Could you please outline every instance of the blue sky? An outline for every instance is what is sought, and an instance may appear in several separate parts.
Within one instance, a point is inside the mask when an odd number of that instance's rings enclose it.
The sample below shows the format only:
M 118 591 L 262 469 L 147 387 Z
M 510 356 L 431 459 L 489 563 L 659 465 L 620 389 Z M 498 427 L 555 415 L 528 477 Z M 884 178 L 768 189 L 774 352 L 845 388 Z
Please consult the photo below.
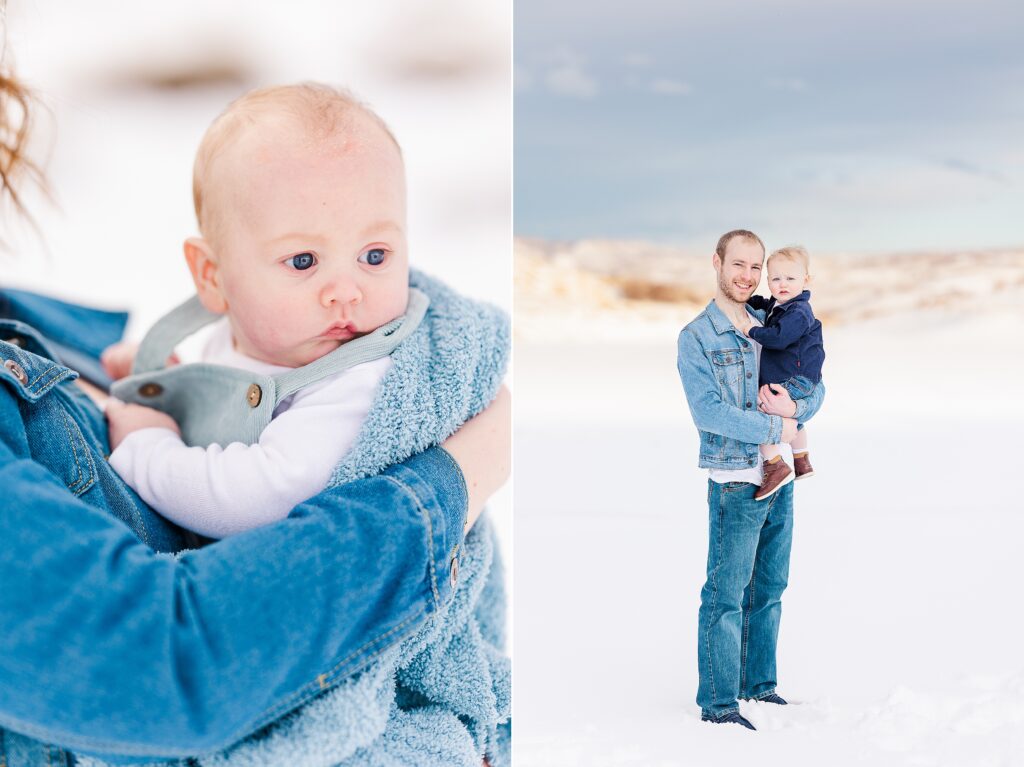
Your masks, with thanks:
M 908 249 L 1024 246 L 1024 13 L 1024 5 L 1014 2 L 895 1 L 670 3 L 647 0 L 609 4 L 515 0 L 515 233 L 559 239 L 606 237 L 654 240 L 707 250 L 721 232 L 740 226 L 758 231 L 770 247 L 798 241 L 815 250 L 887 251 Z

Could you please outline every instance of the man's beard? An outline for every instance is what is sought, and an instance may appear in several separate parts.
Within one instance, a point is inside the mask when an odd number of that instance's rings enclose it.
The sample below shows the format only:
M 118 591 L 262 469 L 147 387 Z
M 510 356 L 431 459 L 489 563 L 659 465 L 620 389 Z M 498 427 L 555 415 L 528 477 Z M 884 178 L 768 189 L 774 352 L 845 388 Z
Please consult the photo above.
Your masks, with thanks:
M 719 289 L 730 301 L 741 304 L 745 303 L 756 288 L 756 285 L 752 286 L 748 292 L 744 295 L 739 294 L 736 287 L 731 281 L 727 281 L 719 271 Z

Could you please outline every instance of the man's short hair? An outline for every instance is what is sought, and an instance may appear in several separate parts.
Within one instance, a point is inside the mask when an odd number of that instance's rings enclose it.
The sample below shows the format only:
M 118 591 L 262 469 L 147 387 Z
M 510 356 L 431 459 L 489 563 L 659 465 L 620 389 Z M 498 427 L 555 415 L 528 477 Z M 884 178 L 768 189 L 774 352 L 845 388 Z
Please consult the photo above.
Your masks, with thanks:
M 739 237 L 758 244 L 764 253 L 765 249 L 764 244 L 758 236 L 749 230 L 738 229 L 725 233 L 719 240 L 715 251 L 719 258 L 724 258 L 727 247 L 730 241 L 735 238 Z
M 769 263 L 776 258 L 787 260 L 800 264 L 803 268 L 805 272 L 809 274 L 809 254 L 807 250 L 801 246 L 788 246 L 776 250 L 771 253 L 767 259 Z

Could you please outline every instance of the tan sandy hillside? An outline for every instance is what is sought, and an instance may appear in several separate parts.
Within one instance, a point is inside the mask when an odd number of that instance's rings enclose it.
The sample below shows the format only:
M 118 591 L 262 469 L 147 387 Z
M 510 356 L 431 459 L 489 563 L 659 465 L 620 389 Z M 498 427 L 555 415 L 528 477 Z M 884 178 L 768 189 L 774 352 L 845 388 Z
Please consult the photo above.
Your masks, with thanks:
M 562 244 L 518 237 L 515 244 L 515 308 L 517 337 L 535 338 L 599 335 L 628 336 L 638 325 L 675 326 L 689 318 L 710 299 L 715 285 L 709 254 L 696 253 L 669 246 L 633 241 L 585 240 Z M 896 253 L 875 255 L 812 253 L 811 265 L 813 304 L 817 315 L 828 326 L 939 307 L 954 312 L 983 312 L 986 307 L 1024 301 L 1024 248 L 1007 250 Z M 768 295 L 764 280 L 758 292 Z

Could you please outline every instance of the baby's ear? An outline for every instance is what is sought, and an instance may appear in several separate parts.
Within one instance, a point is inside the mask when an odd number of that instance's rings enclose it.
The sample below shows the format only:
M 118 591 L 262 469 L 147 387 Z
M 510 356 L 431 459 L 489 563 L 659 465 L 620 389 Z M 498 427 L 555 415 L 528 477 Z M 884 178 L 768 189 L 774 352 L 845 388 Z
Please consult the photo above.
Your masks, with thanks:
M 207 310 L 216 314 L 224 314 L 227 309 L 227 301 L 223 294 L 219 279 L 219 269 L 216 257 L 208 242 L 200 237 L 190 237 L 184 243 L 184 254 L 190 270 L 200 301 Z

